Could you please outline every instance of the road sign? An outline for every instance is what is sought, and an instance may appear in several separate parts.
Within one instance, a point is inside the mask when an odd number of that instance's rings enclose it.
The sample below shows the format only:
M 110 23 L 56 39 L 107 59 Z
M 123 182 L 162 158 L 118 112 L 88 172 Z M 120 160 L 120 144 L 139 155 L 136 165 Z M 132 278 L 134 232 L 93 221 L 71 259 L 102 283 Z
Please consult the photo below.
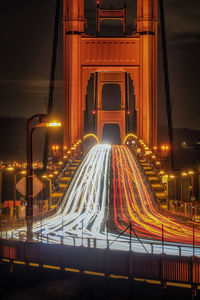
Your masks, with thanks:
M 45 186 L 43 182 L 35 175 L 33 175 L 33 197 L 35 197 L 43 190 Z M 24 176 L 17 182 L 16 187 L 17 191 L 23 196 L 26 196 L 26 177 Z

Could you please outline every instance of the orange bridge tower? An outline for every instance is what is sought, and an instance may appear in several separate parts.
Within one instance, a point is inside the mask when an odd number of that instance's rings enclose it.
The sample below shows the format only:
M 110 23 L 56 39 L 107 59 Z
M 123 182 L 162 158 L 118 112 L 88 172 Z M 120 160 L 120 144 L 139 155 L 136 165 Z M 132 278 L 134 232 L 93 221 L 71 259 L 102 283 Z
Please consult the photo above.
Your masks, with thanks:
M 104 126 L 109 123 L 118 124 L 122 140 L 127 133 L 126 122 L 128 112 L 127 108 L 133 100 L 128 95 L 127 90 L 130 80 L 127 84 L 127 78 L 131 78 L 134 89 L 135 108 L 137 116 L 137 128 L 136 133 L 139 139 L 143 139 L 148 145 L 153 146 L 157 144 L 157 42 L 158 10 L 157 0 L 137 0 L 137 10 L 136 29 L 131 34 L 127 34 L 127 9 L 125 5 L 124 8 L 116 10 L 112 9 L 103 9 L 97 0 L 96 15 L 96 35 L 89 35 L 85 33 L 84 4 L 84 0 L 63 0 L 63 32 L 64 54 L 64 143 L 65 147 L 72 144 L 78 139 L 82 138 L 84 134 L 84 122 L 86 106 L 86 99 L 88 82 L 92 74 L 94 74 L 96 95 L 94 98 L 95 108 L 96 128 L 97 136 L 101 139 Z M 121 93 L 121 103 L 117 110 L 107 111 L 102 107 L 102 92 L 103 86 L 108 83 L 119 84 Z M 123 34 L 120 36 L 109 37 L 105 36 L 101 36 L 100 31 L 101 22 L 108 19 L 114 19 L 121 20 L 123 27 Z

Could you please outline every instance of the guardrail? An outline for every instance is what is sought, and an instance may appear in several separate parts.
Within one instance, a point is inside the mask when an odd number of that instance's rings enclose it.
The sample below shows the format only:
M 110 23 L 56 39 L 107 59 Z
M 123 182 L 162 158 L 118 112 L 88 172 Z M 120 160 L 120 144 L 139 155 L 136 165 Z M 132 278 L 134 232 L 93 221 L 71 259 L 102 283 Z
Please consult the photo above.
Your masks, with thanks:
M 102 276 L 117 276 L 126 279 L 135 279 L 139 278 L 147 280 L 157 280 L 161 284 L 168 282 L 172 282 L 186 284 L 190 285 L 190 287 L 195 288 L 200 284 L 200 259 L 194 256 L 190 257 L 184 257 L 161 254 L 148 254 L 136 253 L 132 251 L 123 251 L 108 249 L 98 249 L 82 246 L 76 247 L 63 245 L 56 245 L 41 243 L 36 243 L 20 242 L 8 240 L 0 240 L 0 258 L 2 263 L 9 263 L 11 267 L 15 264 L 31 267 L 37 267 L 53 269 L 64 271 L 80 272 Z
M 75 235 L 64 235 L 46 234 L 42 234 L 42 225 L 41 228 L 41 232 L 33 233 L 34 242 L 35 244 L 40 243 L 51 245 L 66 245 L 70 246 L 77 247 L 83 246 L 87 248 L 101 249 L 116 250 L 121 250 L 126 252 L 130 251 L 151 254 L 160 254 L 180 256 L 195 256 L 200 257 L 200 246 L 189 245 L 185 244 L 177 244 L 164 241 L 154 241 L 146 239 L 139 240 L 139 239 L 132 236 L 123 236 L 123 238 L 119 238 L 120 236 L 116 237 L 118 238 L 111 237 L 107 234 L 104 238 L 98 238 L 90 236 L 84 237 L 84 235 L 79 236 Z M 26 231 L 17 230 L 9 231 L 0 231 L 0 240 L 14 242 L 26 242 Z

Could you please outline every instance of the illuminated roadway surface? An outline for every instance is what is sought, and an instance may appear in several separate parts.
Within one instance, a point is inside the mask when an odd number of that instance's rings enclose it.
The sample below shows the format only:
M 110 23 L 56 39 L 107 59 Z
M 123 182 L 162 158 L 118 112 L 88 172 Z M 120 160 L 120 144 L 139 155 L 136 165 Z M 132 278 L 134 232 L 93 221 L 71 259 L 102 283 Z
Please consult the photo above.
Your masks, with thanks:
M 153 243 L 153 249 L 154 253 L 161 253 L 162 249 L 160 241 L 162 234 L 162 223 L 164 226 L 164 237 L 165 241 L 164 252 L 170 254 L 179 254 L 179 249 L 177 243 L 181 248 L 182 255 L 192 255 L 193 251 L 192 246 L 192 228 L 182 224 L 177 220 L 164 216 L 155 209 L 155 201 L 147 181 L 136 158 L 129 148 L 125 146 L 113 146 L 102 144 L 92 148 L 83 160 L 74 176 L 70 185 L 63 198 L 62 204 L 54 215 L 45 219 L 41 222 L 35 223 L 33 227 L 34 239 L 36 240 L 39 234 L 42 242 L 57 243 L 61 243 L 61 239 L 64 244 L 80 246 L 82 244 L 87 247 L 90 238 L 90 246 L 93 247 L 95 242 L 97 248 L 106 248 L 108 238 L 110 249 L 129 250 L 129 234 L 123 235 L 116 240 L 118 235 L 117 230 L 120 234 L 131 223 L 133 229 L 142 241 L 143 245 L 132 235 L 132 250 L 139 252 L 151 251 L 151 247 L 150 243 Z M 114 220 L 116 233 L 111 232 L 107 233 L 106 226 L 108 215 L 109 202 L 108 199 L 113 199 Z M 20 231 L 20 236 L 26 236 L 26 228 L 22 228 L 8 233 L 8 237 L 12 236 L 18 239 Z M 200 238 L 200 232 L 195 231 L 195 238 L 199 246 Z M 195 248 L 195 255 L 200 256 L 200 249 Z M 113 194 L 109 196 L 110 184 L 113 188 Z M 112 168 L 113 177 L 111 183 L 110 172 L 110 168 Z
M 192 244 L 193 240 L 193 228 L 185 225 L 179 222 L 175 218 L 167 217 L 160 213 L 155 208 L 155 201 L 146 178 L 143 173 L 137 159 L 131 150 L 125 146 L 112 146 L 112 159 L 113 181 L 113 192 L 114 214 L 114 220 L 117 227 L 123 230 L 132 222 L 134 230 L 136 231 L 137 235 L 154 239 L 161 240 L 162 236 L 162 224 L 164 229 L 164 240 L 170 242 L 179 243 Z M 200 231 L 195 231 L 195 241 L 199 246 L 200 238 Z

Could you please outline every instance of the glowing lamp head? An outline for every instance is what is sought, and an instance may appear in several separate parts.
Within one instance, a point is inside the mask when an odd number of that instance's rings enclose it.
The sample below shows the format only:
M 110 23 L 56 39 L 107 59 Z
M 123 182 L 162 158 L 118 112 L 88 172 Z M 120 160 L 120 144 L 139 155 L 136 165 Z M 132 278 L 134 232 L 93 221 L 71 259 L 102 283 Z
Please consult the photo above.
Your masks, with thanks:
M 188 174 L 186 172 L 182 172 L 181 176 L 182 175 L 184 177 L 186 177 Z
M 190 170 L 188 172 L 189 175 L 194 175 L 194 171 Z
M 127 112 L 127 115 L 131 115 L 129 114 L 131 113 L 129 109 Z
M 98 6 L 100 4 L 100 0 L 97 0 L 96 3 Z
M 96 115 L 96 111 L 94 110 L 92 110 L 92 115 Z
M 52 122 L 46 123 L 46 127 L 61 127 L 62 126 L 60 122 L 54 121 Z
M 11 167 L 7 167 L 6 170 L 9 171 L 13 171 L 14 169 L 14 168 L 10 166 Z

